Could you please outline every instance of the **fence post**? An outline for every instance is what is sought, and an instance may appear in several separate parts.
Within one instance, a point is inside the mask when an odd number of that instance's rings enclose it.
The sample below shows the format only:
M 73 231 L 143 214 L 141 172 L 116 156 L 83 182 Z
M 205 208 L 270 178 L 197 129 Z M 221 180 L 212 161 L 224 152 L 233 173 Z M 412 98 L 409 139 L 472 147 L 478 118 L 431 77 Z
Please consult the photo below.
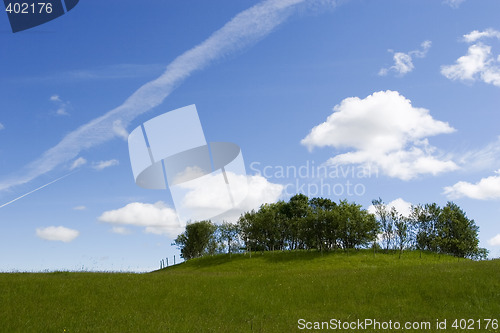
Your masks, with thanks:
M 174 260 L 174 266 L 175 264 L 175 254 L 173 258 Z
M 168 258 L 166 258 L 166 263 L 168 268 Z

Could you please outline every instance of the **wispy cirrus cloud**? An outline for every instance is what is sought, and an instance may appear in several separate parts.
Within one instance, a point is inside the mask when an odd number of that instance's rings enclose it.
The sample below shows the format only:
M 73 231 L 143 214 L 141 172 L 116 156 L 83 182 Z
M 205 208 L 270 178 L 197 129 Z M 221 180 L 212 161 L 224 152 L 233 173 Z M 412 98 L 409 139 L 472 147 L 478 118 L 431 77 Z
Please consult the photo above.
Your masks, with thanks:
M 87 81 L 121 80 L 125 79 L 147 77 L 153 77 L 165 69 L 166 65 L 164 64 L 114 64 L 110 65 L 84 69 L 83 68 L 51 73 L 47 75 L 18 77 L 12 78 L 2 78 L 10 82 L 26 84 L 37 84 L 50 82 L 65 83 L 69 83 Z
M 394 61 L 394 65 L 388 68 L 382 68 L 379 72 L 379 76 L 383 76 L 387 75 L 391 70 L 400 76 L 402 76 L 414 70 L 413 57 L 424 58 L 427 54 L 433 42 L 427 40 L 421 43 L 421 50 L 414 50 L 407 53 L 399 52 L 394 52 L 393 50 L 389 50 L 389 52 L 394 53 L 393 59 Z
M 115 159 L 113 159 L 111 160 L 95 162 L 94 162 L 92 167 L 96 170 L 100 171 L 101 170 L 111 167 L 119 165 L 119 161 Z
M 459 164 L 464 165 L 468 171 L 478 171 L 491 170 L 498 167 L 500 168 L 500 135 L 496 140 L 488 144 L 482 148 L 468 151 L 460 154 L 456 154 Z
M 457 8 L 466 0 L 445 0 L 442 2 L 448 5 L 453 8 Z
M 73 162 L 70 167 L 70 170 L 73 170 L 78 168 L 86 164 L 87 162 L 86 158 L 80 157 L 73 161 Z
M 68 110 L 70 106 L 70 102 L 62 100 L 60 96 L 56 94 L 51 96 L 49 100 L 54 103 L 57 107 L 57 109 L 54 113 L 61 116 L 65 116 L 69 115 L 69 114 Z
M 331 6 L 335 1 L 277 0 L 265 0 L 238 14 L 203 42 L 182 54 L 172 61 L 161 76 L 145 84 L 136 91 L 120 105 L 101 116 L 81 126 L 64 137 L 58 144 L 44 152 L 41 156 L 24 167 L 19 173 L 8 176 L 0 181 L 0 191 L 8 189 L 14 186 L 26 183 L 77 157 L 80 152 L 118 137 L 123 136 L 123 131 L 116 130 L 117 120 L 122 128 L 126 128 L 130 122 L 138 116 L 161 104 L 172 91 L 192 74 L 208 66 L 213 62 L 236 51 L 250 46 L 265 37 L 292 15 L 298 6 L 305 3 L 325 3 Z
M 92 162 L 91 167 L 94 169 L 99 171 L 107 168 L 119 165 L 119 161 L 116 159 L 112 159 L 110 160 Z M 70 170 L 74 170 L 79 168 L 87 164 L 88 162 L 85 158 L 81 157 L 79 157 L 75 160 L 74 160 L 70 167 Z

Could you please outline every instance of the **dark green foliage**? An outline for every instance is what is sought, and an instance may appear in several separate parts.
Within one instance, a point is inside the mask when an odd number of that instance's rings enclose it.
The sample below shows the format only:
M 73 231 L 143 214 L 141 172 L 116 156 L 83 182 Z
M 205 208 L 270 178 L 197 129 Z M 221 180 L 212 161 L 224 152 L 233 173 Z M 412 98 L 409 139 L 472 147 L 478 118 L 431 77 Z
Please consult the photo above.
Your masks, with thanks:
M 205 254 L 215 254 L 217 250 L 217 245 L 214 234 L 217 228 L 211 221 L 200 221 L 202 222 L 187 223 L 185 232 L 179 235 L 176 239 L 174 243 L 176 245 L 180 248 L 182 257 L 186 260 L 199 257 Z
M 439 252 L 463 258 L 482 259 L 487 258 L 488 250 L 478 247 L 479 242 L 478 235 L 479 228 L 473 220 L 468 219 L 465 213 L 456 203 L 448 202 L 444 208 L 440 208 L 436 203 L 412 206 L 410 215 L 408 217 L 401 215 L 393 206 L 389 214 L 386 206 L 381 199 L 372 201 L 382 230 L 382 237 L 386 247 L 386 251 L 391 248 L 399 250 L 400 257 L 403 250 L 409 248 L 415 248 L 421 251 Z
M 238 225 L 227 222 L 223 222 L 218 228 L 219 241 L 221 245 L 225 245 L 226 242 L 228 246 L 228 252 L 230 256 L 235 246 L 237 247 L 238 245 L 237 239 L 238 239 L 239 230 Z
M 398 250 L 400 259 L 404 249 L 415 249 L 450 254 L 458 257 L 480 259 L 487 257 L 487 250 L 478 248 L 478 228 L 473 220 L 469 220 L 461 209 L 455 203 L 449 203 L 442 209 L 436 203 L 423 205 L 412 206 L 410 216 L 404 216 L 393 207 L 389 210 L 380 198 L 372 201 L 376 214 L 371 214 L 359 205 L 344 200 L 336 203 L 324 198 L 309 198 L 302 194 L 297 194 L 287 202 L 280 202 L 262 205 L 257 212 L 253 210 L 240 216 L 237 224 L 225 223 L 217 227 L 209 221 L 205 221 L 188 224 L 185 232 L 177 237 L 174 244 L 180 248 L 182 256 L 186 260 L 209 254 L 222 253 L 227 248 L 230 256 L 235 248 L 245 248 L 248 252 L 304 249 L 308 250 L 315 249 L 321 252 L 333 250 L 340 248 L 344 250 L 366 248 L 371 246 L 375 254 L 379 239 L 386 251 Z
M 314 198 L 310 200 L 304 194 L 299 194 L 292 197 L 288 203 L 282 202 L 262 205 L 257 212 L 253 211 L 242 215 L 239 220 L 239 225 L 242 239 L 249 250 L 258 251 L 308 249 L 317 249 L 321 251 L 327 251 L 338 248 L 348 249 L 364 247 L 376 239 L 379 229 L 376 219 L 359 205 L 342 201 L 338 204 L 324 198 Z
M 478 237 L 479 226 L 478 228 L 473 220 L 468 219 L 465 213 L 455 203 L 449 202 L 442 210 L 437 221 L 437 241 L 440 251 L 445 253 L 464 258 L 466 257 L 470 258 L 480 256 L 484 249 L 480 250 L 478 246 L 479 242 Z
M 310 232 L 307 220 L 306 220 L 310 213 L 309 198 L 303 194 L 296 194 L 295 196 L 291 197 L 288 203 L 283 207 L 288 220 L 287 225 L 289 229 L 287 233 L 290 235 L 288 249 L 302 249 L 307 248 L 308 237 L 310 236 Z
M 321 251 L 325 250 L 329 250 L 337 247 L 338 231 L 338 219 L 336 219 L 335 213 L 336 203 L 324 198 L 313 198 L 309 201 L 310 211 L 308 215 L 306 234 L 307 241 L 306 245 L 310 248 L 316 248 Z
M 438 248 L 437 239 L 437 222 L 441 212 L 441 208 L 435 203 L 430 204 L 413 206 L 410 219 L 413 229 L 414 244 L 417 249 L 437 252 Z
M 338 231 L 339 235 L 339 241 L 344 249 L 357 248 L 362 247 L 367 245 L 375 239 L 378 233 L 379 227 L 374 216 L 361 208 L 361 206 L 353 203 L 349 203 L 346 201 L 341 201 L 337 209 L 337 214 L 339 225 Z

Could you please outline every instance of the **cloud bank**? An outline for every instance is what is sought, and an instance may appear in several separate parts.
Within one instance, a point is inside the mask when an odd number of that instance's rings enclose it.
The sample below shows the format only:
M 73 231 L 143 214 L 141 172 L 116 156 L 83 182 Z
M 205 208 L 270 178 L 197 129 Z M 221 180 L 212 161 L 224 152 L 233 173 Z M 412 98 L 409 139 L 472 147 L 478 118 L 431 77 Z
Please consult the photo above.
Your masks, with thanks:
M 168 65 L 166 71 L 158 78 L 145 84 L 132 94 L 123 104 L 82 126 L 65 136 L 59 143 L 42 154 L 39 158 L 25 166 L 21 172 L 0 180 L 0 191 L 26 183 L 77 157 L 80 152 L 118 137 L 123 137 L 123 130 L 137 116 L 148 111 L 161 104 L 172 91 L 192 74 L 208 66 L 214 61 L 257 42 L 266 36 L 293 14 L 295 8 L 307 0 L 265 0 L 246 10 L 242 11 L 204 41 L 176 58 Z M 328 5 L 335 4 L 331 0 Z
M 333 108 L 333 112 L 326 121 L 314 127 L 310 132 L 301 142 L 311 150 L 315 147 L 332 147 L 336 149 L 352 149 L 349 152 L 337 155 L 328 160 L 329 165 L 356 164 L 376 167 L 388 176 L 405 180 L 410 180 L 420 175 L 429 174 L 435 175 L 458 169 L 456 163 L 435 153 L 437 149 L 429 144 L 428 137 L 443 134 L 448 134 L 456 131 L 446 122 L 436 120 L 431 116 L 429 110 L 412 106 L 411 101 L 407 99 L 396 91 L 379 91 L 363 99 L 356 97 L 347 98 Z
M 248 194 L 245 200 L 235 208 L 230 205 L 226 207 L 219 207 L 223 200 L 220 200 L 222 193 L 227 191 L 227 189 L 214 187 L 209 184 L 205 187 L 192 189 L 186 196 L 183 204 L 192 211 L 202 216 L 208 216 L 215 206 L 217 211 L 221 208 L 227 210 L 224 214 L 215 217 L 211 220 L 216 223 L 220 223 L 225 220 L 235 222 L 242 213 L 259 208 L 262 204 L 275 202 L 281 197 L 283 190 L 283 185 L 270 183 L 263 176 L 246 176 L 244 181 L 248 183 Z M 185 223 L 180 221 L 175 210 L 160 201 L 153 204 L 137 202 L 131 203 L 119 209 L 107 211 L 101 214 L 98 220 L 102 222 L 113 224 L 113 232 L 120 234 L 125 234 L 129 232 L 124 226 L 130 226 L 143 227 L 145 232 L 167 236 L 173 238 L 184 231 Z M 194 215 L 191 220 L 194 221 L 198 220 Z M 236 183 L 235 188 L 241 188 Z

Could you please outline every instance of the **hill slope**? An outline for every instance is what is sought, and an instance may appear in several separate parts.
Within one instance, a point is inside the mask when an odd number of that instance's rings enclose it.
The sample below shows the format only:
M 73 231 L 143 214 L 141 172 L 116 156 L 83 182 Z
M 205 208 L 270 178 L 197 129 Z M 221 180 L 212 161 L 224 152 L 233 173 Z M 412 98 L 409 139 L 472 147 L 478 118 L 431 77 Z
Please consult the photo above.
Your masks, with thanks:
M 55 332 L 221 332 L 284 332 L 305 331 L 298 328 L 314 327 L 314 322 L 364 322 L 365 318 L 386 325 L 400 323 L 403 327 L 406 322 L 431 323 L 432 330 L 419 329 L 414 331 L 466 332 L 451 327 L 455 319 L 472 319 L 477 332 L 480 324 L 482 333 L 499 331 L 491 322 L 489 329 L 484 329 L 488 319 L 500 319 L 500 260 L 477 262 L 432 254 L 405 253 L 401 259 L 392 254 L 374 254 L 369 251 L 328 253 L 308 252 L 295 252 L 242 255 L 234 255 L 231 259 L 226 255 L 198 259 L 147 274 L 95 273 L 71 273 L 65 272 L 30 274 L 0 274 L 0 327 L 2 331 Z M 356 331 L 362 332 L 396 332 L 364 326 Z M 442 322 L 447 319 L 447 330 L 435 330 L 436 320 Z

